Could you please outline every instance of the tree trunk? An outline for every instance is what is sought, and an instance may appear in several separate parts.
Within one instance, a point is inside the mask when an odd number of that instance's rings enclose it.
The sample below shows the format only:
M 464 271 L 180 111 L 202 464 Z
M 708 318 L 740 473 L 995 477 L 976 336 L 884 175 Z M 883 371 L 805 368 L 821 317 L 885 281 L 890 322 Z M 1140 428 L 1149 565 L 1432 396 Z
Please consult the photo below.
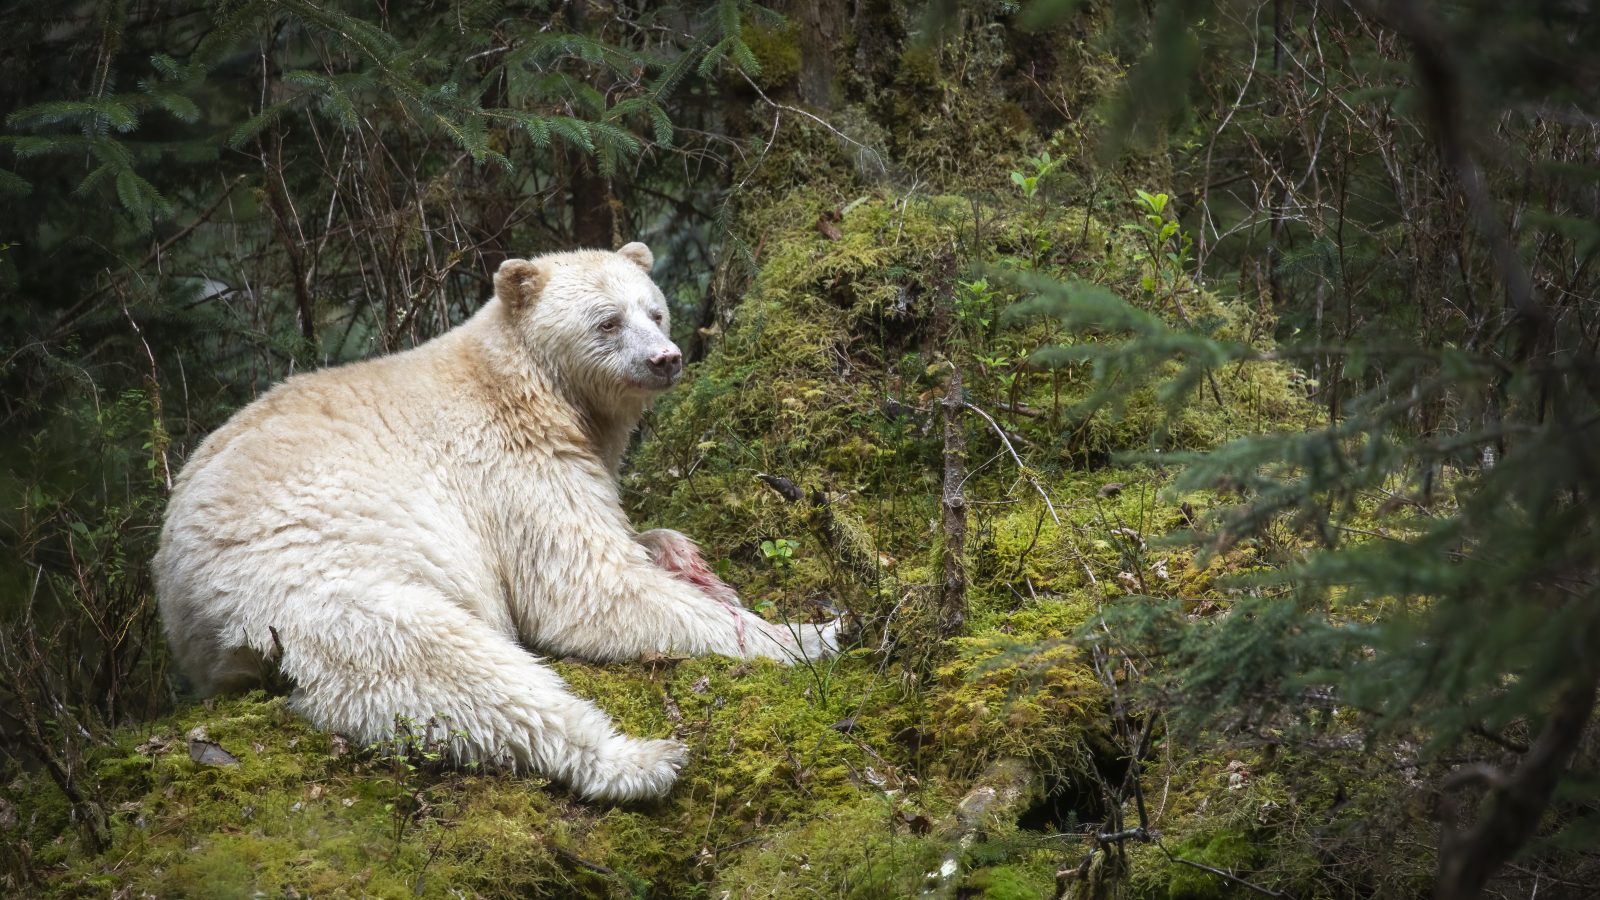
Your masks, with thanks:
M 618 246 L 617 204 L 611 194 L 609 180 L 596 173 L 593 160 L 573 151 L 569 155 L 570 189 L 570 203 L 572 214 L 574 248 L 611 250 Z
M 850 5 L 840 0 L 817 0 L 810 2 L 791 1 L 785 4 L 785 13 L 795 25 L 801 61 L 798 79 L 798 96 L 803 104 L 822 110 L 831 108 L 835 68 L 833 55 L 845 40 Z
M 944 475 L 941 505 L 943 512 L 943 573 L 940 596 L 941 632 L 947 637 L 959 632 L 966 619 L 966 583 L 965 560 L 966 508 L 963 492 L 963 484 L 966 478 L 966 441 L 960 420 L 965 404 L 959 369 L 952 364 L 952 371 L 943 403 L 944 431 Z

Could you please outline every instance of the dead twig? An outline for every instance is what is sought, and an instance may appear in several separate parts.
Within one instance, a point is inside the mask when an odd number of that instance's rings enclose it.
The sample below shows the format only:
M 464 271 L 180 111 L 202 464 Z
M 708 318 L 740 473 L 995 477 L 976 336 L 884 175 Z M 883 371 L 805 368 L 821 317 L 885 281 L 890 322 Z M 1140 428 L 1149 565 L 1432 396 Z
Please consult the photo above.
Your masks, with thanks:
M 968 402 L 961 404 L 975 412 L 987 421 L 1017 465 L 1022 475 L 1034 488 L 1045 502 L 1052 518 L 1059 528 L 1061 521 L 1049 496 L 1037 479 L 1032 476 L 1004 431 L 993 417 L 980 408 Z
M 1038 480 L 1034 478 L 1004 431 L 993 417 L 982 409 L 968 402 L 962 404 L 979 415 L 990 425 L 1017 466 L 1020 473 L 1043 499 L 1052 519 L 1059 529 L 1062 522 L 1048 493 Z M 1077 556 L 1090 584 L 1095 586 L 1098 582 L 1081 553 L 1074 546 L 1073 551 Z

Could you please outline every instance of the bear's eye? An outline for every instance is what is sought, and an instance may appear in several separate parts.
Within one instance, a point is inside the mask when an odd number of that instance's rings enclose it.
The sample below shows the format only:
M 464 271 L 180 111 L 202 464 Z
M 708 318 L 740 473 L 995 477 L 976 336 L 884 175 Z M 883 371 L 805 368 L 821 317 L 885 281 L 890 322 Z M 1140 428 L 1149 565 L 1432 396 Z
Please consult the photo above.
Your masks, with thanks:
M 600 323 L 598 327 L 601 332 L 610 334 L 617 331 L 622 322 L 621 316 L 611 316 Z
M 651 317 L 653 322 L 659 325 L 664 321 L 664 315 L 660 310 L 652 312 Z

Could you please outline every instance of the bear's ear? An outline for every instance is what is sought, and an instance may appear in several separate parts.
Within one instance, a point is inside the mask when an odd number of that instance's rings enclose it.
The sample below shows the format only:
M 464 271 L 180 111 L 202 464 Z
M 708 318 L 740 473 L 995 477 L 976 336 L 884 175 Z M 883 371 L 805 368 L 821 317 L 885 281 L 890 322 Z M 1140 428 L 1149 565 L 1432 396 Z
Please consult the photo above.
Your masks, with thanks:
M 650 272 L 654 262 L 653 255 L 649 248 L 642 242 L 632 242 L 625 245 L 618 250 L 618 254 L 638 265 L 646 274 Z
M 506 259 L 499 267 L 494 278 L 495 293 L 511 310 L 520 310 L 529 306 L 539 297 L 549 277 L 545 268 L 536 261 L 521 259 Z

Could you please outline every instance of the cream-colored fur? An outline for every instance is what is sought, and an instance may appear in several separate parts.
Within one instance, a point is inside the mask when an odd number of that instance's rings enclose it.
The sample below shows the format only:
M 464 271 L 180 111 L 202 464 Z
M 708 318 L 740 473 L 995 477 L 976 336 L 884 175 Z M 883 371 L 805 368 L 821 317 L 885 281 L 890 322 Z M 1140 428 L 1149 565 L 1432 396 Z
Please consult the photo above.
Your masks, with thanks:
M 600 661 L 633 659 L 649 652 L 791 659 L 833 652 L 836 624 L 788 630 L 743 609 L 720 582 L 693 578 L 693 545 L 671 531 L 635 534 L 620 505 L 615 474 L 627 441 L 649 398 L 672 383 L 682 366 L 666 332 L 664 299 L 649 277 L 649 249 L 635 243 L 616 253 L 586 251 L 506 262 L 496 276 L 496 297 L 461 327 L 409 352 L 291 378 L 240 412 L 202 443 L 177 480 L 154 565 L 161 612 L 178 664 L 204 695 L 252 684 L 273 661 L 295 686 L 291 703 L 315 723 L 365 743 L 393 736 L 398 716 L 464 731 L 453 747 L 459 757 L 541 773 L 590 798 L 617 801 L 659 795 L 670 789 L 686 753 L 676 741 L 628 738 L 527 649 Z

